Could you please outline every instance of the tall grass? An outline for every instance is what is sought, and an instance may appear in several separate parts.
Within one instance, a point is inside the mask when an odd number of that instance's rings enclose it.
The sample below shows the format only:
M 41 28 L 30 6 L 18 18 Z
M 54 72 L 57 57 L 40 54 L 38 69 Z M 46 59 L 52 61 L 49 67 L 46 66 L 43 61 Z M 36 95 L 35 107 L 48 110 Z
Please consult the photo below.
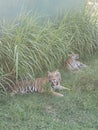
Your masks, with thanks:
M 66 57 L 67 53 L 69 53 L 73 51 L 78 52 L 82 58 L 90 56 L 95 54 L 95 53 L 98 49 L 98 32 L 97 26 L 96 17 L 92 18 L 89 14 L 84 11 L 83 12 L 73 13 L 69 13 L 64 15 L 60 18 L 53 20 L 48 20 L 44 22 L 39 22 L 43 20 L 42 19 L 41 17 L 33 16 L 28 14 L 20 15 L 14 20 L 10 22 L 2 21 L 0 23 L 0 33 L 1 31 L 0 38 L 0 84 L 1 88 L 5 89 L 5 86 L 11 86 L 15 81 L 16 83 L 19 79 L 28 78 L 32 78 L 32 79 L 41 74 L 45 71 L 55 69 L 59 67 L 62 63 L 62 60 L 67 58 Z

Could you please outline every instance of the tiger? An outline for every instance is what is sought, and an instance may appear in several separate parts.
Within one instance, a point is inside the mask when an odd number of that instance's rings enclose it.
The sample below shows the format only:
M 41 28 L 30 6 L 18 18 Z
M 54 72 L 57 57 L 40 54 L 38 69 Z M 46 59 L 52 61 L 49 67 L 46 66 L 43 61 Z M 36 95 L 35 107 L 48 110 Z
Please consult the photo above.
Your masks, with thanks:
M 82 68 L 84 68 L 88 66 L 82 63 L 83 62 L 78 61 L 79 57 L 79 54 L 71 53 L 73 54 L 69 54 L 67 60 L 66 58 L 65 64 L 66 68 L 71 71 L 78 71 Z
M 58 96 L 62 97 L 64 95 L 54 91 L 57 90 L 55 89 L 62 90 L 66 89 L 66 88 L 60 85 L 61 79 L 61 72 L 60 74 L 59 70 L 57 70 L 52 72 L 48 71 L 48 72 L 47 76 L 43 77 L 37 78 L 34 80 L 24 80 L 17 83 L 12 87 L 10 88 L 12 88 L 10 94 L 12 96 L 19 93 L 21 94 L 32 93 L 36 92 L 41 93 L 45 92 L 44 87 L 44 85 L 50 83 L 50 92 L 55 95 Z

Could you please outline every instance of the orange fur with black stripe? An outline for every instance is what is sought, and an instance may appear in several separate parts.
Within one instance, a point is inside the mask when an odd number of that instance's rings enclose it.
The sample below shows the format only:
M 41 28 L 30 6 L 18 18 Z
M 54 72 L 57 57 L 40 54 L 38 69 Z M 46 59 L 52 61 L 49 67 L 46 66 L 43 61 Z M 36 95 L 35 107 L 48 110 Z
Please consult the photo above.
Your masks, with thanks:
M 60 83 L 61 79 L 61 75 L 59 71 L 57 70 L 53 72 L 49 72 L 48 70 L 48 75 L 46 77 L 36 78 L 34 81 L 30 80 L 24 80 L 19 82 L 12 87 L 12 90 L 11 95 L 17 94 L 18 93 L 23 94 L 31 92 L 32 93 L 36 92 L 41 93 L 45 92 L 44 91 L 44 87 L 43 87 L 44 85 L 49 83 L 50 81 L 51 87 L 51 93 L 53 93 L 55 95 L 59 96 L 63 96 L 62 94 L 55 92 L 55 89 L 59 89 L 62 90 L 66 87 L 61 86 Z
M 67 60 L 66 58 L 65 64 L 66 68 L 71 71 L 77 71 L 81 69 L 82 68 L 84 68 L 88 66 L 84 64 L 78 60 L 79 58 L 79 54 L 71 53 L 73 54 L 69 54 Z

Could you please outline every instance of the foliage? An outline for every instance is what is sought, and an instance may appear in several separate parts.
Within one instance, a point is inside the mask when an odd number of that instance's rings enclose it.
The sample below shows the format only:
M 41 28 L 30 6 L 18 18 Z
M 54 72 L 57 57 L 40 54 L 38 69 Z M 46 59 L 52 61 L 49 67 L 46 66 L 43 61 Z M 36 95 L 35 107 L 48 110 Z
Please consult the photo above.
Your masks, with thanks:
M 44 21 L 43 23 L 42 18 L 35 15 L 32 16 L 32 15 L 28 13 L 19 15 L 16 19 L 10 22 L 2 21 L 0 23 L 0 55 L 0 84 L 1 88 L 5 89 L 5 86 L 11 86 L 15 82 L 16 82 L 20 79 L 28 78 L 32 78 L 32 79 L 38 76 L 39 75 L 41 75 L 48 70 L 53 70 L 60 67 L 62 63 L 66 58 L 67 54 L 73 51 L 79 53 L 82 58 L 86 58 L 92 55 L 94 55 L 98 48 L 98 39 L 97 24 L 96 20 L 92 20 L 97 18 L 96 17 L 92 17 L 85 11 L 81 11 L 83 12 L 66 13 L 63 16 L 56 19 L 50 20 L 49 19 Z

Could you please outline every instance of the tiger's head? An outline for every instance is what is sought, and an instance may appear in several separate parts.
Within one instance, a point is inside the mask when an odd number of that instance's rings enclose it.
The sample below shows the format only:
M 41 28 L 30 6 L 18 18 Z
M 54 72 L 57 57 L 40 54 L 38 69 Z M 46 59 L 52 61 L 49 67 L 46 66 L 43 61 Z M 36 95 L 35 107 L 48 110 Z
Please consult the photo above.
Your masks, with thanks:
M 75 60 L 79 59 L 79 54 L 71 53 L 73 54 L 70 54 L 67 56 L 73 60 Z
M 57 70 L 53 72 L 48 71 L 48 77 L 49 81 L 51 84 L 51 86 L 56 86 L 60 84 L 61 79 L 61 75 L 59 71 L 60 70 Z

